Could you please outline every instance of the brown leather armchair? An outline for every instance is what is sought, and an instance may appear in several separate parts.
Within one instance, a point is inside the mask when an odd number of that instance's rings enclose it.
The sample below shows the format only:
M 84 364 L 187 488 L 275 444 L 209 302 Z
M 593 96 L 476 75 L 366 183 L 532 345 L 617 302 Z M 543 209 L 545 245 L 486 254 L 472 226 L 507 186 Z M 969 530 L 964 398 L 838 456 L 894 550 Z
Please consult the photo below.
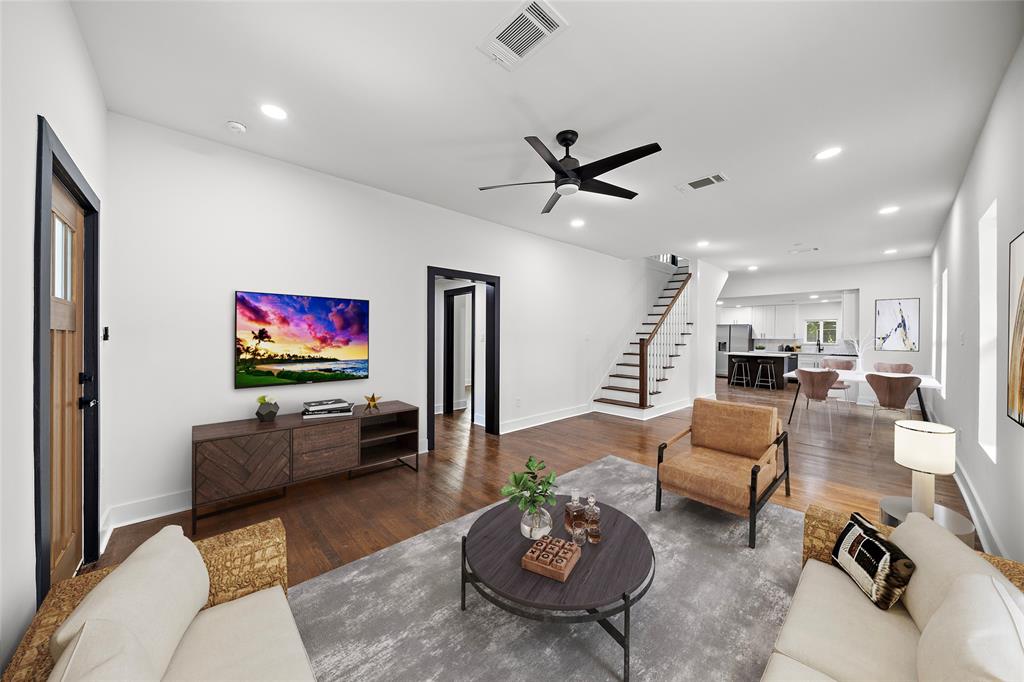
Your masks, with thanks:
M 661 511 L 662 488 L 681 495 L 749 519 L 749 547 L 755 548 L 757 513 L 784 481 L 786 494 L 790 496 L 790 478 L 788 433 L 782 430 L 776 408 L 703 399 L 694 400 L 691 426 L 659 446 L 655 509 Z M 666 457 L 666 450 L 686 436 L 690 434 L 690 443 L 679 446 L 678 451 Z M 783 459 L 779 461 L 780 445 Z

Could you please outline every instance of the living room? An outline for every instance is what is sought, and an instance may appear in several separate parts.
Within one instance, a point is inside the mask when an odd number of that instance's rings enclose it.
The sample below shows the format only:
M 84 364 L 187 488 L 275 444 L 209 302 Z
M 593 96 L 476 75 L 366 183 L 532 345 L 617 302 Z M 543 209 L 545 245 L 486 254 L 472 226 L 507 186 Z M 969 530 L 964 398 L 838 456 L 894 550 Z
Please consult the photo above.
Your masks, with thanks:
M 1021 603 L 1024 313 L 1017 304 L 1024 274 L 1024 3 L 0 2 L 0 659 L 5 679 L 486 679 L 535 677 L 537 667 L 587 679 L 938 679 L 945 653 L 971 666 L 951 677 L 1024 678 L 1022 652 L 1004 627 L 979 655 L 967 630 L 949 630 L 941 647 L 927 624 L 959 604 Z M 757 384 L 769 370 L 750 354 L 748 382 L 716 377 L 714 350 L 721 301 L 829 293 L 858 297 L 823 355 L 851 366 L 780 368 L 769 389 Z M 895 566 L 902 550 L 918 566 L 893 596 L 831 555 L 851 532 L 880 546 Z M 434 288 L 473 289 L 472 370 L 454 374 L 469 389 L 455 399 L 445 294 Z M 832 631 L 810 616 L 809 600 L 848 610 L 871 635 L 859 647 L 872 651 L 901 637 L 914 645 L 852 673 L 857 656 L 834 645 L 857 637 L 838 625 Z M 131 605 L 147 583 L 190 590 L 163 637 L 138 628 Z M 563 582 L 519 566 L 538 532 L 575 547 Z M 272 612 L 280 649 L 249 632 L 251 648 L 213 636 L 235 617 Z M 361 311 L 325 342 L 297 304 Z M 985 586 L 935 571 L 925 535 L 965 574 L 986 575 L 985 565 L 1008 579 Z M 273 470 L 234 468 L 245 448 L 276 433 Z M 364 373 L 294 378 L 298 363 L 354 360 Z M 528 22 L 537 45 L 513 54 L 499 44 L 503 29 Z M 354 405 L 323 420 L 302 419 L 308 403 L 341 398 Z M 911 459 L 916 428 L 943 444 L 925 448 L 942 465 Z M 878 379 L 919 381 L 895 408 Z M 142 551 L 167 548 L 190 570 L 171 570 Z M 68 659 L 74 650 L 139 654 L 124 660 Z M 573 509 L 600 534 L 573 542 Z M 716 488 L 721 449 L 741 464 Z M 896 527 L 892 542 L 849 517 Z M 877 332 L 879 318 L 900 312 L 893 337 Z M 874 363 L 913 364 L 905 378 Z M 213 651 L 188 650 L 203 632 Z

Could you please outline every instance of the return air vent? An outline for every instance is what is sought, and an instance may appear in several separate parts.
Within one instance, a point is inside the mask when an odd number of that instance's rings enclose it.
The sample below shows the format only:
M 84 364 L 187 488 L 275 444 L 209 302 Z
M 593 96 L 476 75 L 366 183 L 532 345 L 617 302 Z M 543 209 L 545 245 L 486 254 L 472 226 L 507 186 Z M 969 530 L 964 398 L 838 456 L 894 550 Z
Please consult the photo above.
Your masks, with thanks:
M 675 186 L 681 192 L 685 192 L 689 190 L 699 190 L 716 184 L 720 184 L 725 182 L 729 179 L 722 174 L 715 174 Z
M 483 53 L 508 70 L 512 70 L 568 26 L 565 21 L 548 3 L 537 0 L 533 0 L 523 5 L 510 19 L 499 24 L 478 48 Z

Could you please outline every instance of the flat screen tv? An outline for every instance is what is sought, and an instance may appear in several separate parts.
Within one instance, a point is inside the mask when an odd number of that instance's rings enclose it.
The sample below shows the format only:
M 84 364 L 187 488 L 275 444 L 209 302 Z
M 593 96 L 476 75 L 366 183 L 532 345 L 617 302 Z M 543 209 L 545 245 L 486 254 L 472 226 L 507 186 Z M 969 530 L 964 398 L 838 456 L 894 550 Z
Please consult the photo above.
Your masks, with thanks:
M 369 302 L 365 300 L 235 291 L 236 340 L 235 345 L 235 388 L 243 388 L 360 379 L 368 379 L 368 362 Z

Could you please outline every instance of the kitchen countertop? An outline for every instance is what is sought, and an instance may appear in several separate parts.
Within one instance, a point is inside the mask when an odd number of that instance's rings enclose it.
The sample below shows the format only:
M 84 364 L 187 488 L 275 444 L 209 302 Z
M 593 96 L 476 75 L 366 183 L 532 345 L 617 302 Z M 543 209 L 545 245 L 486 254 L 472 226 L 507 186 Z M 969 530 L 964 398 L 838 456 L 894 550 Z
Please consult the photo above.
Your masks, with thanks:
M 763 351 L 753 350 L 755 351 L 732 352 L 728 352 L 727 355 L 753 355 L 773 357 L 789 357 L 797 353 L 794 352 Z

